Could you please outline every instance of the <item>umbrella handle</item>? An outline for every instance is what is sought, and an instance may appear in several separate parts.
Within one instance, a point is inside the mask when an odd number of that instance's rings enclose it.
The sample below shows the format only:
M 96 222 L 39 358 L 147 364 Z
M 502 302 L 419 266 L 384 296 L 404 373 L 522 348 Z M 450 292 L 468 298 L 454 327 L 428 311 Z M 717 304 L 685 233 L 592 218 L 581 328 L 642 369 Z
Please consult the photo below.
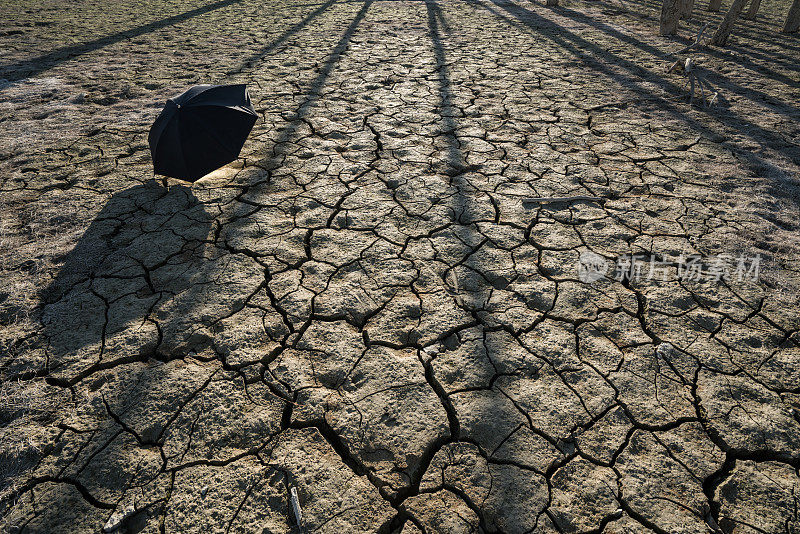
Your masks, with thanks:
M 168 186 L 167 182 L 167 178 L 166 176 L 162 176 L 161 182 L 163 187 L 167 188 Z M 153 180 L 156 181 L 157 181 L 157 175 L 154 169 L 153 174 Z

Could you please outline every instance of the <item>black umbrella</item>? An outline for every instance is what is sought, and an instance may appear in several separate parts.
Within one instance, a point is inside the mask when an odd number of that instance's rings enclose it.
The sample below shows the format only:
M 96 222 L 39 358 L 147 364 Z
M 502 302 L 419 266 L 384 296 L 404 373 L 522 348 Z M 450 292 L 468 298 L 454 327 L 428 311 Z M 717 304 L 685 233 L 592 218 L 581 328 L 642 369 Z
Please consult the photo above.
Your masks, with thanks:
M 245 85 L 200 85 L 192 88 L 176 98 L 170 99 L 150 129 L 148 140 L 156 174 L 173 177 L 192 182 L 237 158 L 245 141 L 257 119 L 257 115 L 252 105 Z

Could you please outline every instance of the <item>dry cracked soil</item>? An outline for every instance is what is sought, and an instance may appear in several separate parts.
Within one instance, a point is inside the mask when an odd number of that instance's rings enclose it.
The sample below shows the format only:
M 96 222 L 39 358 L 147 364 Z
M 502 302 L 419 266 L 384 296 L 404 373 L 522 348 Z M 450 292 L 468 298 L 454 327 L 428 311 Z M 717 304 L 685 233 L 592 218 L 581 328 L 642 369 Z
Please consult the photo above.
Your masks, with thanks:
M 757 20 L 739 22 L 727 48 L 702 47 L 689 53 L 717 96 L 714 106 L 689 105 L 685 75 L 665 71 L 705 22 L 722 19 L 699 4 L 676 38 L 657 37 L 658 3 L 647 0 L 570 1 L 556 8 L 524 0 L 195 0 L 175 1 L 5 0 L 0 8 L 0 530 L 11 533 L 174 532 L 297 533 L 289 489 L 297 488 L 304 532 L 495 533 L 549 532 L 787 534 L 800 532 L 800 148 L 800 38 L 778 33 L 789 2 L 766 2 Z M 154 181 L 146 133 L 165 100 L 198 83 L 248 83 L 259 118 L 239 160 L 193 184 Z M 586 257 L 602 276 L 587 280 Z M 701 256 L 694 271 L 680 257 Z

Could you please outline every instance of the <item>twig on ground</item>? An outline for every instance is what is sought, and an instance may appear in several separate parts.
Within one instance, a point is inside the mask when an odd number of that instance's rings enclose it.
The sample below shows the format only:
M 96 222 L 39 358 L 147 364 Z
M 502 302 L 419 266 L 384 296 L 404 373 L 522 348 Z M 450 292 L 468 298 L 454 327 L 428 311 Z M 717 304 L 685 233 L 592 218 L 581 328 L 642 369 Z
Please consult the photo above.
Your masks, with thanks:
M 671 66 L 667 68 L 667 73 L 680 72 L 684 72 L 684 62 L 679 59 L 674 62 Z
M 605 200 L 601 197 L 578 195 L 573 196 L 557 197 L 538 197 L 524 198 L 522 202 L 525 203 L 541 203 L 564 202 L 582 201 L 597 202 L 601 202 Z
M 302 532 L 302 513 L 300 505 L 296 487 L 292 487 L 290 490 L 291 500 L 293 511 L 298 529 Z
M 699 75 L 695 66 L 692 58 L 687 58 L 683 69 L 687 76 L 690 87 L 690 96 L 689 100 L 690 106 L 693 102 L 695 94 L 696 81 L 700 88 L 701 94 L 701 98 L 705 107 L 709 107 L 717 102 L 718 93 L 713 91 L 712 86 L 703 78 Z M 710 99 L 706 99 L 705 91 L 706 87 L 712 95 Z
M 702 37 L 710 22 L 707 22 L 700 30 L 695 39 L 694 43 L 693 43 L 678 51 L 677 54 L 682 54 L 694 48 L 699 46 Z

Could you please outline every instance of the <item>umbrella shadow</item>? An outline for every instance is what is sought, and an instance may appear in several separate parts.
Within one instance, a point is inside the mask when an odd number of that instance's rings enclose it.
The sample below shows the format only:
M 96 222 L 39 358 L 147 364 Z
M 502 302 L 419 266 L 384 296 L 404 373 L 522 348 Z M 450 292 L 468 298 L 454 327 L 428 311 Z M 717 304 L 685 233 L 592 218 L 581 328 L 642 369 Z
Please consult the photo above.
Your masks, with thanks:
M 66 532 L 95 530 L 115 513 L 118 517 L 131 498 L 144 505 L 136 514 L 124 516 L 117 531 L 136 533 L 166 516 L 166 471 L 159 455 L 141 455 L 141 447 L 163 447 L 181 411 L 205 390 L 218 370 L 197 365 L 191 353 L 215 349 L 209 332 L 219 326 L 215 323 L 244 306 L 238 299 L 242 286 L 259 285 L 253 274 L 258 272 L 243 259 L 232 259 L 215 245 L 218 229 L 211 211 L 188 186 L 176 185 L 164 189 L 154 181 L 120 191 L 111 196 L 79 239 L 75 247 L 60 258 L 62 265 L 54 280 L 40 292 L 41 318 L 48 360 L 43 374 L 51 384 L 71 387 L 80 383 L 82 393 L 93 396 L 93 404 L 108 417 L 101 417 L 85 439 L 66 427 L 64 442 L 76 440 L 84 444 L 61 454 L 71 457 L 58 470 L 29 478 L 14 494 L 10 532 Z M 9 504 L 0 501 L 0 511 Z
M 62 258 L 63 264 L 56 277 L 41 293 L 43 328 L 48 344 L 47 371 L 59 374 L 66 372 L 72 384 L 97 370 L 118 363 L 143 359 L 157 354 L 168 326 L 158 319 L 158 310 L 170 306 L 178 294 L 184 307 L 203 305 L 200 293 L 207 291 L 207 284 L 200 283 L 207 275 L 208 238 L 212 227 L 212 217 L 188 187 L 176 186 L 166 189 L 153 182 L 121 191 L 111 197 L 81 237 L 76 246 Z M 108 352 L 125 354 L 109 362 Z M 185 315 L 191 315 L 191 309 L 183 309 Z

